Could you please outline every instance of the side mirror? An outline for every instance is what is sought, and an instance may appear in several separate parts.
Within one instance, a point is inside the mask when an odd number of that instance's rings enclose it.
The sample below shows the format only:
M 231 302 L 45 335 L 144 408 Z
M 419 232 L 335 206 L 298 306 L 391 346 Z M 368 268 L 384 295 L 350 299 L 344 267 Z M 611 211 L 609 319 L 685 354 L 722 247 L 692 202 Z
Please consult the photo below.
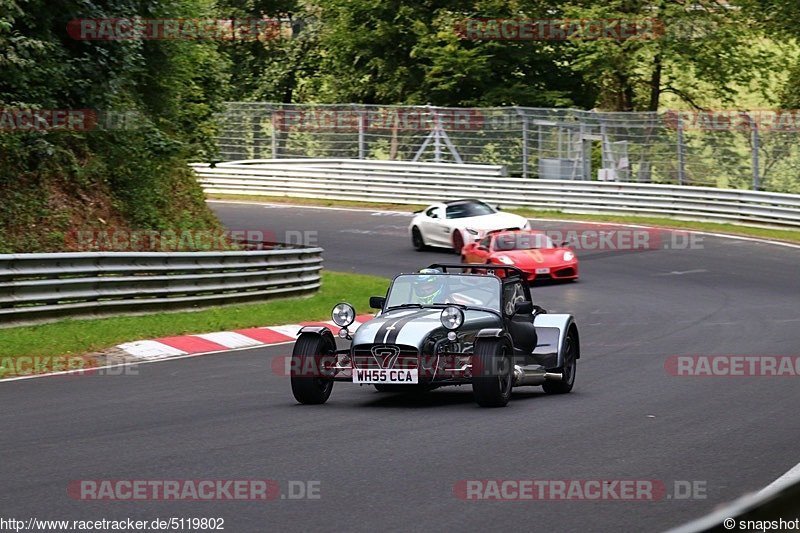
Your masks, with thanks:
M 529 301 L 519 301 L 515 303 L 514 314 L 531 314 L 534 308 L 533 303 Z
M 372 296 L 369 300 L 369 304 L 370 308 L 375 309 L 383 309 L 387 298 L 380 296 Z
M 497 205 L 496 208 L 497 211 L 501 211 L 503 210 L 501 205 Z

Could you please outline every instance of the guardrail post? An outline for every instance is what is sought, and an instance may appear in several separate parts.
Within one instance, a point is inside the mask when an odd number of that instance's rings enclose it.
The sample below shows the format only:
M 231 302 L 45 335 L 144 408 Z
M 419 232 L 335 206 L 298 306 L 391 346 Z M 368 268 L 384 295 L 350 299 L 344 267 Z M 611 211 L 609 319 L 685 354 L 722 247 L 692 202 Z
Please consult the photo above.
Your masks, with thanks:
M 682 117 L 680 113 L 678 113 L 677 124 L 677 143 L 678 171 L 677 180 L 678 178 L 678 185 L 683 185 L 685 180 L 685 164 L 684 141 L 684 133 Z

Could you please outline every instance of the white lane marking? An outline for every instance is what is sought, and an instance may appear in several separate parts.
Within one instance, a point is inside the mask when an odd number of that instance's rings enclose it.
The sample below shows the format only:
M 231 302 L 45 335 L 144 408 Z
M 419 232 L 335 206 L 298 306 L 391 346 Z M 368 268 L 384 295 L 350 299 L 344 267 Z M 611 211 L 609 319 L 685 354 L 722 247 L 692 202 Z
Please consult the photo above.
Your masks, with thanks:
M 297 324 L 292 324 L 288 325 L 276 326 L 271 326 L 265 329 L 270 329 L 287 336 L 293 338 L 297 338 L 299 334 L 299 330 L 304 326 Z
M 192 336 L 205 339 L 228 348 L 236 348 L 260 345 L 264 344 L 261 342 L 246 336 L 235 332 L 212 332 L 214 333 L 198 334 Z
M 795 466 L 758 493 L 759 494 L 780 490 L 780 489 L 800 480 L 800 462 Z
M 157 358 L 162 357 L 183 355 L 188 353 L 178 349 L 153 340 L 143 340 L 120 344 L 118 347 L 133 356 L 145 359 Z
M 655 276 L 660 276 L 681 275 L 697 273 L 704 273 L 709 271 L 705 269 L 693 269 L 695 270 L 679 271 L 672 271 L 667 273 L 663 273 L 655 274 Z

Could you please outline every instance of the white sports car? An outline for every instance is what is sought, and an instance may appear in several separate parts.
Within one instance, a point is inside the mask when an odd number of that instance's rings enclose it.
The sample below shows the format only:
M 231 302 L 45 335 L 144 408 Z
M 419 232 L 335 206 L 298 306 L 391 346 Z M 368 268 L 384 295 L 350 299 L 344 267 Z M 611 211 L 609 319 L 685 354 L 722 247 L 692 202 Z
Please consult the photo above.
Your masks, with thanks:
M 462 199 L 433 204 L 423 210 L 416 212 L 409 227 L 412 244 L 416 250 L 423 250 L 429 246 L 446 247 L 451 248 L 459 255 L 464 245 L 477 240 L 490 231 L 501 230 L 531 229 L 528 220 L 521 216 L 500 211 L 479 200 L 469 199 Z

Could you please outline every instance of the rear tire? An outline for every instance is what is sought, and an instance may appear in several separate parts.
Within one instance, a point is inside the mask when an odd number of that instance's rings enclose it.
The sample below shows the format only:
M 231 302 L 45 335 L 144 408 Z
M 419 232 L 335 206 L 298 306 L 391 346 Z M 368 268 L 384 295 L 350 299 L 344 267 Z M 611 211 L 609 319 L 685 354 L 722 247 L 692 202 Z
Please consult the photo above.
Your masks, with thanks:
M 472 383 L 473 393 L 476 403 L 483 407 L 505 407 L 510 400 L 514 377 L 513 366 L 509 349 L 504 341 L 500 339 L 478 339 L 475 344 L 473 359 L 473 376 Z
M 565 341 L 565 366 L 551 370 L 551 372 L 562 373 L 565 378 L 561 381 L 547 381 L 542 386 L 545 393 L 550 394 L 565 394 L 571 392 L 574 386 L 576 372 L 578 351 L 579 349 L 578 340 L 574 330 L 570 330 Z
M 294 346 L 292 357 L 292 365 L 291 386 L 293 395 L 299 403 L 308 405 L 323 404 L 327 401 L 331 393 L 333 385 L 333 380 L 315 376 L 309 377 L 295 374 L 297 369 L 313 369 L 315 374 L 320 371 L 319 362 L 323 356 L 332 356 L 335 352 L 335 342 L 332 338 L 312 333 L 304 333 L 299 336 Z
M 419 229 L 416 226 L 412 228 L 412 244 L 415 250 L 419 251 L 423 251 L 427 249 L 427 247 L 424 242 L 422 235 Z
M 453 245 L 453 249 L 456 254 L 460 255 L 464 244 L 464 240 L 462 235 L 460 231 L 456 230 L 453 234 L 452 241 Z

